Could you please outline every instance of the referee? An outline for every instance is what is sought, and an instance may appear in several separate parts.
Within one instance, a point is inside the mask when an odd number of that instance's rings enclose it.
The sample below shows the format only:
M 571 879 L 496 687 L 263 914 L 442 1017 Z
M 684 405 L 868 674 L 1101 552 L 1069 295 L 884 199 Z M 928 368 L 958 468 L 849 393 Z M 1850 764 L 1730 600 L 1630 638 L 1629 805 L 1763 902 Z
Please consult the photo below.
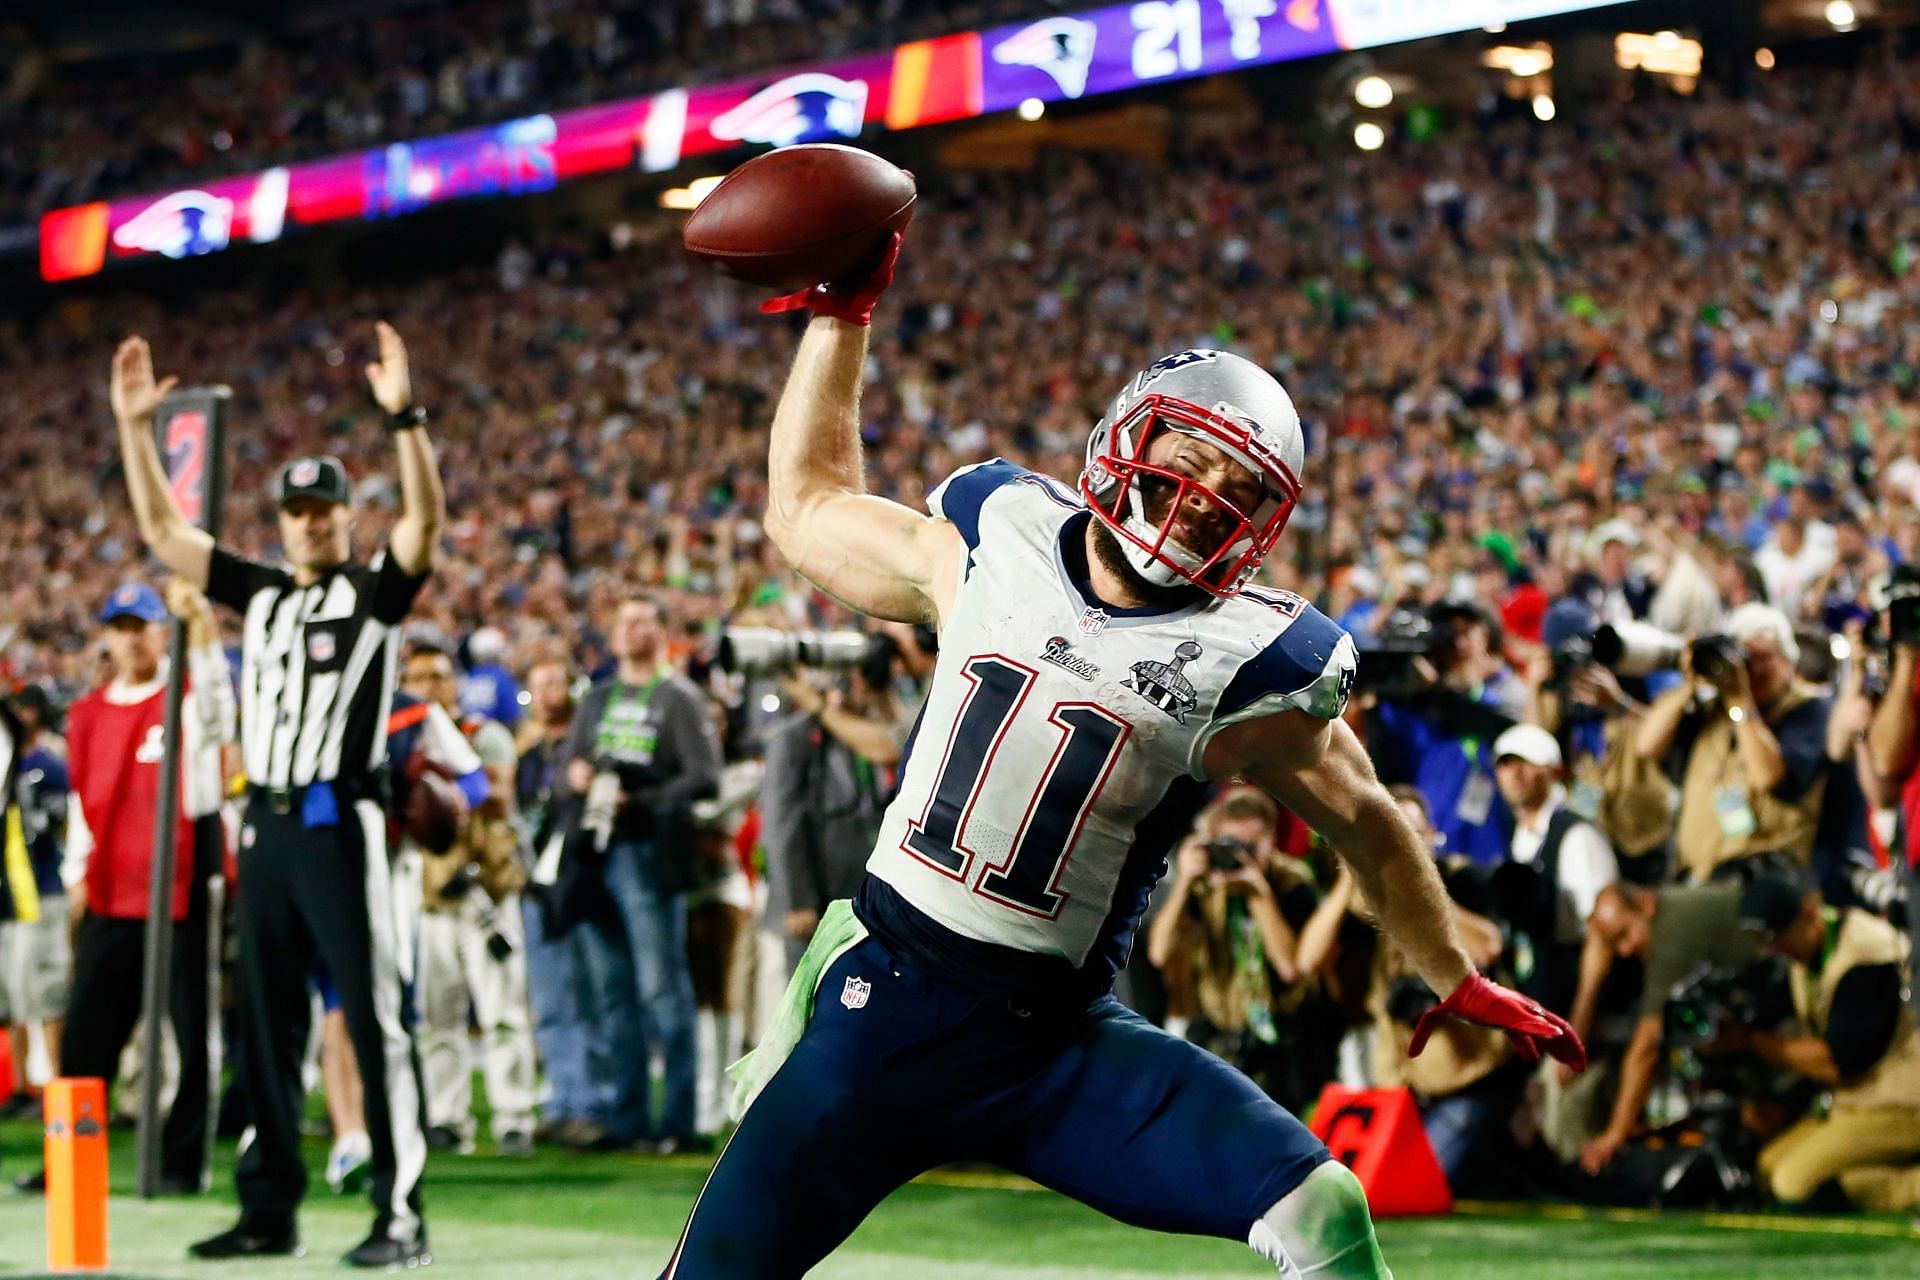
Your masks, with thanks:
M 241 734 L 249 793 L 239 852 L 238 1063 L 247 1083 L 256 1135 L 236 1170 L 241 1213 L 238 1225 L 189 1249 L 199 1259 L 299 1253 L 295 1216 L 307 1182 L 300 1152 L 301 1062 L 309 1021 L 307 978 L 317 958 L 333 977 L 364 1082 L 375 1219 L 370 1236 L 342 1260 L 356 1266 L 418 1265 L 429 1260 L 418 1190 L 425 1158 L 418 1059 L 402 1013 L 402 991 L 377 771 L 383 760 L 401 625 L 433 564 L 446 505 L 422 410 L 414 406 L 405 348 L 391 326 L 378 325 L 380 360 L 366 371 L 397 447 L 403 509 L 385 551 L 363 566 L 350 560 L 353 519 L 346 469 L 335 457 L 303 458 L 284 467 L 278 478 L 279 528 L 289 567 L 268 567 L 232 555 L 180 515 L 154 443 L 152 416 L 174 379 L 155 384 L 149 345 L 137 336 L 122 343 L 114 359 L 111 395 L 127 482 L 144 542 L 165 565 L 244 617 L 241 665 Z

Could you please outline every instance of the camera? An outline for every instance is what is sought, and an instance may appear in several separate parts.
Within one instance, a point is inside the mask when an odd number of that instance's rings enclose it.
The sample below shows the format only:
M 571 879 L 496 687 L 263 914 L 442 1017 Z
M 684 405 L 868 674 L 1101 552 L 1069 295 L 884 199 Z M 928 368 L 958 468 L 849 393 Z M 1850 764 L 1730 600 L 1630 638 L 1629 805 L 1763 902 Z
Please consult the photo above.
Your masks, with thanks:
M 1428 686 L 1415 668 L 1415 659 L 1425 657 L 1438 639 L 1431 621 L 1422 613 L 1411 610 L 1396 610 L 1380 627 L 1373 638 L 1358 647 L 1359 661 L 1356 673 L 1356 688 L 1385 698 L 1408 697 L 1423 691 Z
M 1232 837 L 1216 837 L 1205 842 L 1203 846 L 1208 853 L 1210 870 L 1233 873 L 1241 868 L 1243 856 L 1251 858 L 1254 852 L 1253 846 L 1246 841 Z
M 1738 969 L 1717 968 L 1704 961 L 1672 986 L 1662 1010 L 1664 1040 L 1678 1049 L 1696 1048 L 1714 1040 L 1730 1025 L 1772 1026 L 1793 1015 L 1791 991 L 1785 963 L 1775 957 L 1766 957 Z
M 1877 594 L 1882 597 L 1882 606 L 1888 617 L 1888 637 L 1893 644 L 1920 645 L 1920 566 L 1902 565 L 1895 567 L 1888 573 L 1883 590 Z
M 787 631 L 756 627 L 728 627 L 721 635 L 717 664 L 725 671 L 755 675 L 779 673 L 801 666 L 822 669 L 843 669 L 857 667 L 867 660 L 875 639 L 860 631 Z
M 1662 669 L 1678 669 L 1687 646 L 1685 639 L 1643 622 L 1629 621 L 1602 625 L 1597 629 L 1591 642 L 1592 659 L 1619 676 L 1640 677 Z
M 1384 1003 L 1385 1010 L 1392 1022 L 1409 1026 L 1416 1025 L 1424 1015 L 1439 1005 L 1439 999 L 1425 981 L 1416 975 L 1407 974 L 1394 978 L 1389 986 Z
M 1738 641 L 1726 635 L 1710 634 L 1694 639 L 1690 649 L 1692 670 L 1695 675 L 1711 683 L 1718 684 L 1732 678 L 1744 660 L 1744 652 Z

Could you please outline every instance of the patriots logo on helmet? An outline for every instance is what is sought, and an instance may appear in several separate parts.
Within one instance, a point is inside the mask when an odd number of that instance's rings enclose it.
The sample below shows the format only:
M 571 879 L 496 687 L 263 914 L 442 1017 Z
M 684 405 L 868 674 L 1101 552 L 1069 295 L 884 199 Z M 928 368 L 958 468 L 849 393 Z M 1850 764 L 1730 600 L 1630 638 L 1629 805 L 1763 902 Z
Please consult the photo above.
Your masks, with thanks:
M 197 190 L 184 190 L 162 197 L 113 232 L 113 243 L 124 251 L 157 253 L 176 259 L 210 253 L 227 248 L 232 233 L 234 201 Z
M 1079 98 L 1085 91 L 1098 31 L 1096 24 L 1079 18 L 1056 16 L 1034 22 L 995 46 L 991 54 L 998 64 L 1032 67 L 1049 75 L 1068 98 Z
M 708 129 L 716 139 L 770 144 L 780 146 L 829 137 L 858 137 L 864 124 L 869 88 L 864 80 L 847 80 L 822 72 L 807 72 L 783 78 L 713 120 Z

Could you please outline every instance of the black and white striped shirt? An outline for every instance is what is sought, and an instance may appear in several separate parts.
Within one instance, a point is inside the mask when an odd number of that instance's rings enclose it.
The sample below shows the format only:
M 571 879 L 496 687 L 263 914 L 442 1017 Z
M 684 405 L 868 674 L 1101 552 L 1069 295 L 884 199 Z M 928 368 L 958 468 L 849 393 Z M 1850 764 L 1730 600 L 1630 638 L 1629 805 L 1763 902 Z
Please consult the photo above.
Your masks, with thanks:
M 302 588 L 289 573 L 215 549 L 209 569 L 208 597 L 243 614 L 240 715 L 246 775 L 251 784 L 271 788 L 301 787 L 317 782 L 361 782 L 384 761 L 386 729 L 395 681 L 401 625 L 426 579 L 405 574 L 384 550 L 368 565 L 346 564 Z

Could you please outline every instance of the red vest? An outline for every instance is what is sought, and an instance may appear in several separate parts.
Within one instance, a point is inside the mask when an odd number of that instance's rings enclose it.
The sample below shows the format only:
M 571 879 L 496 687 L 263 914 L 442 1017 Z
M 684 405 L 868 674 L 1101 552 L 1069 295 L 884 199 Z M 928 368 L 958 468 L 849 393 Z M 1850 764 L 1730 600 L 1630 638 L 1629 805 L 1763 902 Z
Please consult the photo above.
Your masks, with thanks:
M 87 910 L 103 917 L 143 920 L 148 915 L 149 887 L 162 753 L 165 686 L 147 699 L 127 706 L 109 702 L 102 687 L 76 702 L 69 713 L 69 762 L 73 795 L 79 800 L 94 843 L 86 874 Z M 184 767 L 179 827 L 177 836 L 172 915 L 177 922 L 186 916 L 195 852 L 192 820 L 184 812 Z

